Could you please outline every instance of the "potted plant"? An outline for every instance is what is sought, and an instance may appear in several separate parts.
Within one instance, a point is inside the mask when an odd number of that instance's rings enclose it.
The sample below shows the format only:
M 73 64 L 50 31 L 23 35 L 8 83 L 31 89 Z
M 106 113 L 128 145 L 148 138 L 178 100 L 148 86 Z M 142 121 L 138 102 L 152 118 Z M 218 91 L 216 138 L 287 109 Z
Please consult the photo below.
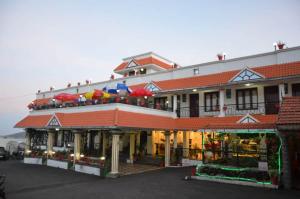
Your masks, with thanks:
M 223 59 L 223 54 L 222 53 L 218 53 L 217 56 L 219 61 L 222 61 Z
M 271 182 L 273 185 L 278 185 L 279 183 L 278 174 L 277 170 L 276 170 L 272 169 L 274 170 L 269 170 L 269 174 Z
M 285 44 L 284 42 L 280 41 L 279 42 L 278 40 L 277 45 L 280 50 L 284 48 Z

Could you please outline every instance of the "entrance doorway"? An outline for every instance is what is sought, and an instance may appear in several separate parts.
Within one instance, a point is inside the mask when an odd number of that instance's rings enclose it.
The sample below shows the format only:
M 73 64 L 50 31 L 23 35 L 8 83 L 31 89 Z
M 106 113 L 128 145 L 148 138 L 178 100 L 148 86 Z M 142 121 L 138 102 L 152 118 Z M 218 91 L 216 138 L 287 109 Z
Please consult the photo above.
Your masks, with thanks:
M 190 99 L 189 97 L 190 107 L 190 117 L 199 117 L 199 94 L 191 94 L 189 95 Z
M 265 114 L 277 114 L 279 111 L 279 91 L 278 86 L 267 86 L 269 87 L 264 87 L 264 91 L 265 105 Z

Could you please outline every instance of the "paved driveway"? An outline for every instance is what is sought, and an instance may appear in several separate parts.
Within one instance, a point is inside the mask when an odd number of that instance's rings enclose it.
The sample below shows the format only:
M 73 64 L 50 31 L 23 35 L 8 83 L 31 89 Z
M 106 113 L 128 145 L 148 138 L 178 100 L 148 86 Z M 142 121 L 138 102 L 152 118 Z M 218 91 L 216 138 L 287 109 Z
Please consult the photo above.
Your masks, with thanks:
M 109 198 L 107 199 L 124 198 L 135 198 L 139 199 L 148 198 L 170 198 L 174 199 L 179 198 L 181 199 L 188 198 L 216 199 L 235 198 L 239 199 L 244 198 L 254 199 L 263 198 L 270 198 L 274 199 L 279 198 L 300 198 L 300 191 L 273 190 L 215 183 L 211 182 L 197 181 L 184 181 L 182 177 L 189 173 L 189 170 L 182 168 L 173 168 L 158 170 L 140 174 L 125 176 L 118 179 L 101 179 L 98 177 L 44 166 L 30 165 L 26 165 L 16 161 L 0 161 L 0 173 L 7 175 L 7 182 L 6 186 L 8 199 L 49 199 L 61 199 L 82 199 Z

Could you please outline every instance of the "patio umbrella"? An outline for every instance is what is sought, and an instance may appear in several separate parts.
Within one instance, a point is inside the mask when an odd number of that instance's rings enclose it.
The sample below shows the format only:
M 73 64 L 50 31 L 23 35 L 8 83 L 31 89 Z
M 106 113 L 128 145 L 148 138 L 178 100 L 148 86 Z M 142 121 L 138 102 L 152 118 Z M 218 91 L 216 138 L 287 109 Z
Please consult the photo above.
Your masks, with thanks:
M 102 98 L 105 99 L 111 98 L 110 97 L 111 95 L 109 93 L 105 92 L 103 92 Z
M 59 94 L 54 96 L 54 99 L 58 100 L 62 102 L 69 101 L 73 101 L 77 99 L 77 96 L 72 94 L 65 93 L 61 93 Z
M 142 97 L 149 96 L 149 97 L 153 95 L 154 94 L 150 91 L 144 88 L 138 88 L 134 90 L 133 91 L 130 95 L 130 96 L 137 97 Z
M 120 83 L 118 83 L 117 86 L 118 95 L 121 97 L 125 97 L 126 96 L 132 92 L 131 89 L 127 88 L 129 87 L 124 84 Z
M 88 92 L 84 94 L 84 97 L 88 100 L 92 100 L 94 92 L 92 91 L 93 92 Z
M 103 97 L 103 91 L 95 89 L 93 93 L 92 99 L 99 99 L 102 95 Z

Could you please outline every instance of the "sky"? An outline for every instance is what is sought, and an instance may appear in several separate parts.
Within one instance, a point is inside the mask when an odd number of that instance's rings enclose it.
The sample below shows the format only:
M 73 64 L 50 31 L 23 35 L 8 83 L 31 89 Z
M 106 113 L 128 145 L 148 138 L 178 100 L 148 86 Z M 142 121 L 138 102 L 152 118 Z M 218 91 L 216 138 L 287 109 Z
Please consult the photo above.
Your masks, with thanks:
M 285 41 L 288 47 L 300 46 L 300 0 L 294 0 L 212 0 L 208 1 L 192 0 L 179 1 L 169 0 L 132 0 L 108 1 L 94 0 L 51 0 L 36 1 L 24 0 L 0 0 L 0 135 L 18 132 L 21 130 L 12 127 L 28 113 L 27 105 L 35 98 L 37 90 L 47 91 L 51 85 L 57 88 L 65 88 L 68 82 L 74 84 L 90 79 L 94 82 L 108 80 L 114 68 L 122 62 L 122 58 L 152 51 L 184 66 L 216 60 L 216 53 L 226 52 L 228 58 L 232 58 L 265 52 L 273 50 L 273 43 L 279 40 Z

